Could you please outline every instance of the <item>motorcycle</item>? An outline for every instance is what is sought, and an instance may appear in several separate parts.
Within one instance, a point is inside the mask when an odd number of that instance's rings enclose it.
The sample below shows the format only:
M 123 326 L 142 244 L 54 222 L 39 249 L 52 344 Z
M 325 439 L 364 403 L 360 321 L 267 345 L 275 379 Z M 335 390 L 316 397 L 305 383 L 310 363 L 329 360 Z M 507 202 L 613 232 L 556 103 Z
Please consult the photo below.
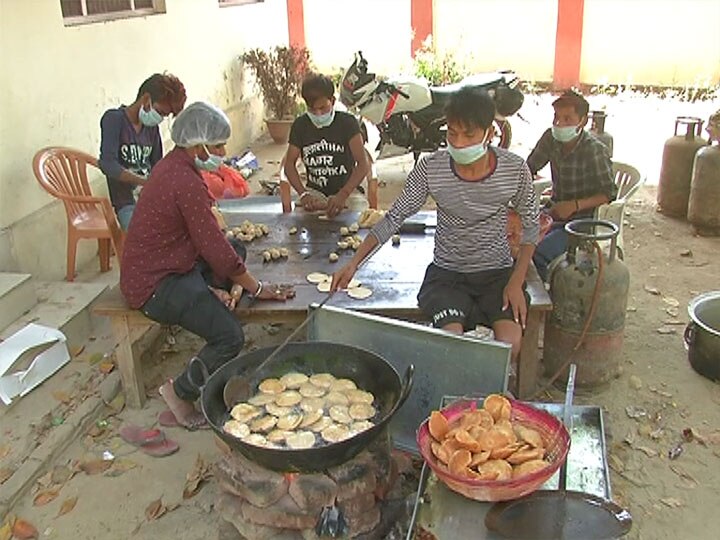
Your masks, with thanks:
M 367 62 L 359 50 L 342 80 L 340 87 L 340 102 L 351 112 L 359 116 L 366 145 L 374 161 L 378 159 L 412 153 L 416 162 L 422 152 L 432 152 L 446 145 L 446 124 L 444 108 L 450 96 L 462 87 L 471 86 L 486 90 L 496 103 L 495 137 L 491 143 L 504 148 L 509 147 L 513 135 L 508 118 L 517 112 L 523 104 L 524 96 L 518 88 L 520 80 L 513 71 L 502 71 L 472 75 L 455 84 L 437 87 L 429 86 L 423 78 L 406 78 L 395 80 L 382 80 L 373 73 L 369 73 Z

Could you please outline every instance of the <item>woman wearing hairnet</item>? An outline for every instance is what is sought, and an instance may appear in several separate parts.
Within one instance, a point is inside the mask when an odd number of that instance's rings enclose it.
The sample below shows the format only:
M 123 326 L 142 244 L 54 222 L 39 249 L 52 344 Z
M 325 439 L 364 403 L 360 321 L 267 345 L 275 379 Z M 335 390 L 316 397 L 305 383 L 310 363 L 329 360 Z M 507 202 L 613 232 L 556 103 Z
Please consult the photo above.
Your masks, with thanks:
M 173 125 L 171 135 L 176 147 L 157 163 L 144 187 L 136 207 L 126 241 L 121 264 L 120 287 L 129 305 L 140 310 L 151 319 L 164 324 L 178 325 L 206 340 L 206 344 L 197 354 L 211 373 L 239 354 L 245 341 L 242 327 L 232 312 L 234 300 L 227 291 L 211 288 L 201 274 L 201 266 L 210 266 L 218 283 L 233 282 L 260 300 L 284 300 L 295 295 L 293 290 L 266 284 L 252 276 L 221 230 L 211 210 L 213 202 L 199 171 L 216 169 L 222 161 L 231 131 L 229 120 L 221 110 L 207 103 L 198 102 L 190 105 L 178 115 Z M 201 427 L 206 421 L 193 405 L 200 395 L 190 382 L 187 367 L 184 371 L 161 387 L 159 391 L 179 424 L 191 429 Z

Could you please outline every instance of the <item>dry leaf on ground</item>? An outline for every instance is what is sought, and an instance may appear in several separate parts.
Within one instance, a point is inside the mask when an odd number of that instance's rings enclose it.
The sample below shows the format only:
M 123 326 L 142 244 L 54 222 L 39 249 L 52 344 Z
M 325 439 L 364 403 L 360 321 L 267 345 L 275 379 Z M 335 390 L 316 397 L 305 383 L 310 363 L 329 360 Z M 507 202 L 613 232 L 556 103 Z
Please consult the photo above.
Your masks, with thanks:
M 115 477 L 120 476 L 126 472 L 131 470 L 137 467 L 137 463 L 131 460 L 124 458 L 120 458 L 115 460 L 111 468 L 105 474 L 105 476 L 110 477 Z
M 106 471 L 113 465 L 113 460 L 93 460 L 80 463 L 79 467 L 84 472 L 89 475 L 93 475 L 101 473 Z
M 68 466 L 55 466 L 51 473 L 51 479 L 52 483 L 57 484 L 63 484 L 70 480 L 73 477 L 74 473 Z
M 660 296 L 661 292 L 655 287 L 650 286 L 648 285 L 644 285 L 644 290 L 649 293 L 653 295 Z
M 15 470 L 10 468 L 0 468 L 0 485 L 4 484 L 10 477 L 14 474 Z
M 53 391 L 52 394 L 53 398 L 63 403 L 68 403 L 71 401 L 71 397 L 67 392 L 61 391 Z
M 640 446 L 635 446 L 634 448 L 644 453 L 649 457 L 656 457 L 659 455 L 658 452 L 648 447 Z
M 34 497 L 33 502 L 33 506 L 43 506 L 51 502 L 56 499 L 60 492 L 60 488 L 54 488 L 41 491 Z
M 62 503 L 57 515 L 59 517 L 66 514 L 70 512 L 74 509 L 76 505 L 78 500 L 77 496 L 74 497 L 66 498 Z
M 10 540 L 12 537 L 12 525 L 10 521 L 6 521 L 0 528 L 0 540 Z
M 154 501 L 153 501 L 146 507 L 145 514 L 146 520 L 150 521 L 158 519 L 164 515 L 168 510 L 162 502 L 162 498 L 160 498 Z
M 699 482 L 691 475 L 682 469 L 678 466 L 674 465 L 670 465 L 670 469 L 676 474 L 682 478 L 691 482 L 699 486 Z
M 99 366 L 99 368 L 100 372 L 104 374 L 108 374 L 114 370 L 115 366 L 116 365 L 112 362 L 101 362 Z
M 671 508 L 676 508 L 684 506 L 684 505 L 683 501 L 679 500 L 680 499 L 669 497 L 671 498 L 661 498 L 660 501 L 661 502 L 667 506 Z
M 667 335 L 674 334 L 676 333 L 676 329 L 671 327 L 665 326 L 664 326 L 657 329 L 657 333 L 661 334 L 662 335 Z
M 212 476 L 210 463 L 205 463 L 200 455 L 198 455 L 192 470 L 188 474 L 186 478 L 186 483 L 183 492 L 183 499 L 187 499 L 192 497 L 197 494 L 202 486 L 203 482 Z
M 17 518 L 15 521 L 12 528 L 12 532 L 14 537 L 19 540 L 27 540 L 34 539 L 38 538 L 38 532 L 36 528 L 30 523 L 22 519 Z
M 71 353 L 73 357 L 78 357 L 85 349 L 85 345 L 83 345 L 81 346 L 76 348 L 72 350 L 72 353 Z
M 6 445 L 1 445 L 0 448 L 0 459 L 6 458 L 5 457 L 9 454 L 11 450 L 10 446 Z
M 668 305 L 672 307 L 679 307 L 680 303 L 677 299 L 670 297 L 663 297 L 663 302 Z

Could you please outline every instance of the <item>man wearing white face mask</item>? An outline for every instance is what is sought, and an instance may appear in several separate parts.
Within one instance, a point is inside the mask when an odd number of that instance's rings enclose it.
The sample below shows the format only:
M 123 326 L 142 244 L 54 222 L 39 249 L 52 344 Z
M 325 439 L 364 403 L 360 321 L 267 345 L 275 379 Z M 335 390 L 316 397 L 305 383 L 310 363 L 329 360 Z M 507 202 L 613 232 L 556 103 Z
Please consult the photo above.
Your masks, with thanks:
M 135 206 L 134 189 L 144 184 L 152 168 L 162 157 L 163 152 L 162 143 L 158 126 L 169 114 L 177 115 L 183 108 L 186 98 L 185 88 L 179 79 L 169 74 L 154 74 L 140 85 L 136 99 L 131 105 L 107 110 L 103 115 L 101 121 L 101 142 L 99 165 L 106 177 L 110 198 L 122 228 L 127 231 Z
M 612 172 L 612 164 L 607 147 L 591 133 L 584 131 L 588 118 L 589 104 L 582 96 L 569 89 L 553 102 L 554 114 L 553 125 L 542 136 L 528 158 L 527 162 L 533 176 L 549 162 L 551 167 L 552 183 L 552 199 L 546 209 L 554 219 L 553 227 L 537 247 L 533 259 L 541 277 L 547 282 L 549 264 L 567 250 L 567 234 L 564 229 L 565 224 L 572 219 L 592 217 L 596 207 L 615 199 L 617 191 Z
M 171 135 L 176 145 L 154 168 L 138 201 L 125 245 L 121 266 L 120 287 L 130 307 L 139 309 L 149 318 L 164 324 L 178 325 L 206 340 L 206 344 L 197 354 L 211 373 L 239 354 L 244 342 L 242 326 L 233 313 L 235 299 L 229 294 L 228 285 L 237 284 L 259 300 L 282 300 L 295 295 L 292 289 L 262 283 L 247 271 L 242 256 L 227 240 L 212 212 L 213 201 L 199 170 L 213 170 L 219 166 L 225 153 L 225 144 L 231 133 L 230 122 L 223 112 L 209 103 L 192 103 L 178 116 L 173 125 Z M 205 420 L 192 404 L 200 395 L 191 382 L 186 368 L 173 380 L 168 381 L 160 389 L 160 393 L 178 422 L 189 429 L 200 427 Z
M 369 166 L 358 121 L 349 113 L 335 110 L 334 84 L 326 75 L 310 74 L 303 81 L 301 93 L 307 106 L 307 113 L 297 118 L 292 126 L 289 138 L 289 145 L 285 160 L 284 171 L 291 185 L 299 195 L 303 207 L 308 211 L 325 210 L 328 216 L 333 217 L 341 211 L 369 171 Z M 303 186 L 296 164 L 301 157 L 307 172 L 307 186 Z
M 437 328 L 459 334 L 481 325 L 493 328 L 496 339 L 511 344 L 513 359 L 517 359 L 527 312 L 527 300 L 524 289 L 525 278 L 539 233 L 538 208 L 530 172 L 522 158 L 506 150 L 488 145 L 493 134 L 494 102 L 486 92 L 464 87 L 452 96 L 446 108 L 448 146 L 420 159 L 409 175 L 403 190 L 382 221 L 373 228 L 348 264 L 333 276 L 332 289 L 345 288 L 361 263 L 377 245 L 388 241 L 407 218 L 418 212 L 430 196 L 437 204 L 437 223 L 433 261 L 428 267 L 418 297 L 419 306 Z M 507 217 L 510 204 L 519 213 L 523 230 L 518 260 L 513 262 L 507 237 Z

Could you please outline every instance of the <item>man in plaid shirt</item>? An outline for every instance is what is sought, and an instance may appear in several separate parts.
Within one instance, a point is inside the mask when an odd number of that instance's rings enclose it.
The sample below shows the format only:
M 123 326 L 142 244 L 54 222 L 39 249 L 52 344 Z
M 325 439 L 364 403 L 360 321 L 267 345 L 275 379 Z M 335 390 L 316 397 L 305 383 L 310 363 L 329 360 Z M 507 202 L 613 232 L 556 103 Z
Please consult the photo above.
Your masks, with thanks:
M 548 265 L 567 249 L 567 234 L 564 229 L 565 223 L 573 219 L 592 217 L 596 207 L 615 199 L 617 191 L 612 172 L 612 164 L 607 147 L 593 135 L 583 129 L 588 120 L 589 103 L 579 94 L 569 89 L 553 102 L 554 116 L 552 127 L 545 131 L 526 161 L 533 176 L 549 162 L 551 167 L 552 185 L 552 197 L 546 209 L 554 219 L 553 227 L 536 248 L 533 260 L 541 277 L 546 281 L 548 277 Z

